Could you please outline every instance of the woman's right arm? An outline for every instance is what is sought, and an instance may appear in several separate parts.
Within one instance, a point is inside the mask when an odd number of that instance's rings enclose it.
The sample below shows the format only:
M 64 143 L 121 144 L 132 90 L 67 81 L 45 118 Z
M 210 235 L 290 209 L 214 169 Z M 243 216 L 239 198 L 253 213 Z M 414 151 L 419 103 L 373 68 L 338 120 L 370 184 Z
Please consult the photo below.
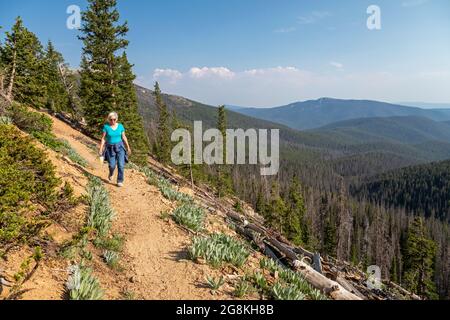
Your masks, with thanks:
M 102 136 L 102 137 L 99 150 L 99 155 L 102 156 L 103 154 L 104 149 L 105 145 L 106 133 L 105 131 Z

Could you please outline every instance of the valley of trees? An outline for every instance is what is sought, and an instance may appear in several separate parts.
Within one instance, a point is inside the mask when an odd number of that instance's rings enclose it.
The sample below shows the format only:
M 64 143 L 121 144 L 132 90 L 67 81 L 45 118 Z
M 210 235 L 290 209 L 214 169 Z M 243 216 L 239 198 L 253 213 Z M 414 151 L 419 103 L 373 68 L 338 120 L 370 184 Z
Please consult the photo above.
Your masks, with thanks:
M 179 167 L 180 172 L 196 183 L 205 183 L 215 188 L 218 196 L 235 195 L 251 204 L 266 220 L 268 224 L 295 243 L 328 256 L 350 261 L 362 268 L 375 264 L 381 267 L 383 276 L 406 287 L 411 291 L 429 298 L 449 298 L 449 282 L 448 179 L 448 162 L 404 169 L 373 178 L 365 179 L 388 169 L 396 169 L 410 164 L 407 155 L 417 151 L 412 147 L 384 144 L 375 150 L 388 151 L 374 157 L 370 145 L 347 146 L 342 140 L 337 141 L 314 133 L 305 134 L 282 126 L 281 170 L 276 178 L 261 177 L 257 166 L 218 166 L 194 165 Z M 8 116 L 25 128 L 30 121 L 29 116 L 24 116 L 23 108 L 48 109 L 55 113 L 65 113 L 77 121 L 84 120 L 91 134 L 97 137 L 109 111 L 117 111 L 126 129 L 134 152 L 131 161 L 143 164 L 150 152 L 163 163 L 170 164 L 170 151 L 173 145 L 169 137 L 173 129 L 182 127 L 191 128 L 193 120 L 201 120 L 222 131 L 226 128 L 275 128 L 280 126 L 227 111 L 224 107 L 212 108 L 187 100 L 174 100 L 162 93 L 157 82 L 153 92 L 133 85 L 135 77 L 125 52 L 128 42 L 125 37 L 128 30 L 127 24 L 120 24 L 115 0 L 89 0 L 89 9 L 84 13 L 80 39 L 84 44 L 80 73 L 72 71 L 50 41 L 43 47 L 37 36 L 27 29 L 19 17 L 0 45 L 0 117 Z M 0 227 L 10 222 L 2 212 L 0 216 Z

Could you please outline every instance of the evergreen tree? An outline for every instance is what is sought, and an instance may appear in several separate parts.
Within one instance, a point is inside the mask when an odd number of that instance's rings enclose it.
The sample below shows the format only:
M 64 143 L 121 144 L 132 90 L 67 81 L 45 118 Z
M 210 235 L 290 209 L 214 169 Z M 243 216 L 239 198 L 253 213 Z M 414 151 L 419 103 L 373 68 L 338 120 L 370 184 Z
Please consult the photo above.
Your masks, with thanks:
M 218 107 L 218 116 L 217 129 L 221 132 L 223 139 L 222 154 L 223 164 L 217 166 L 217 192 L 219 197 L 229 194 L 232 190 L 232 182 L 228 166 L 226 164 L 226 135 L 227 125 L 225 105 L 224 107 L 223 105 Z
M 271 193 L 271 199 L 264 216 L 268 224 L 281 233 L 284 234 L 284 229 L 283 227 L 285 223 L 287 208 L 285 203 L 283 199 L 280 195 L 278 182 L 274 182 L 272 186 Z
M 64 64 L 64 60 L 61 54 L 56 51 L 51 41 L 49 41 L 45 52 L 44 70 L 44 74 L 46 91 L 46 100 L 45 107 L 54 112 L 60 112 L 67 108 L 69 101 L 68 93 L 66 92 L 61 76 L 61 69 Z
M 34 34 L 24 27 L 22 19 L 18 17 L 11 31 L 6 33 L 5 44 L 1 47 L 0 56 L 1 63 L 3 67 L 4 77 L 3 82 L 5 94 L 10 101 L 14 100 L 25 105 L 36 108 L 40 108 L 44 106 L 45 102 L 45 88 L 43 76 L 43 51 L 42 46 L 38 39 Z
M 127 47 L 128 41 L 123 38 L 128 31 L 127 23 L 118 24 L 119 18 L 119 14 L 116 8 L 116 0 L 89 0 L 89 5 L 88 10 L 82 13 L 83 24 L 80 32 L 84 34 L 78 38 L 83 41 L 84 46 L 81 64 L 81 79 L 80 96 L 82 100 L 84 109 L 84 115 L 90 131 L 95 134 L 99 134 L 109 112 L 116 110 L 119 102 L 121 93 L 118 83 L 120 79 L 120 67 L 121 61 L 120 57 L 116 57 L 116 52 Z
M 286 237 L 293 242 L 298 245 L 302 244 L 303 242 L 302 226 L 305 212 L 306 212 L 303 196 L 301 192 L 301 187 L 298 179 L 294 176 L 293 180 L 290 186 L 288 197 L 288 206 L 284 229 Z
M 171 158 L 170 119 L 170 115 L 167 106 L 163 100 L 161 90 L 158 82 L 156 82 L 154 88 L 154 95 L 157 108 L 158 112 L 158 131 L 155 146 L 156 155 L 159 161 L 165 164 L 169 163 Z
M 403 282 L 411 291 L 419 295 L 428 297 L 432 299 L 437 298 L 435 285 L 433 281 L 434 275 L 434 261 L 436 254 L 437 247 L 435 242 L 428 238 L 423 219 L 417 216 L 413 221 L 408 231 L 405 248 Z
M 142 117 L 139 115 L 137 97 L 133 82 L 135 78 L 135 76 L 132 71 L 132 66 L 128 61 L 126 53 L 123 53 L 119 60 L 119 73 L 118 86 L 120 94 L 117 98 L 118 103 L 115 109 L 120 114 L 120 122 L 124 124 L 127 132 L 127 137 L 133 151 L 131 158 L 132 161 L 137 164 L 142 165 L 146 163 L 149 150 L 148 140 L 144 130 Z

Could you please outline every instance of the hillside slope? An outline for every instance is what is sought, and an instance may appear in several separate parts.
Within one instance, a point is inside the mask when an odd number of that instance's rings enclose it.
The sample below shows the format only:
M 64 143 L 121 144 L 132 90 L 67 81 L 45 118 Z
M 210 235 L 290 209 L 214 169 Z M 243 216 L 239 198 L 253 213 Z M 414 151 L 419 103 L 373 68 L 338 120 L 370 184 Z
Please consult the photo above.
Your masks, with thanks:
M 449 195 L 450 183 L 450 160 L 441 162 L 404 168 L 379 175 L 373 177 L 364 182 L 361 186 L 354 188 L 353 193 L 358 197 L 363 198 L 392 207 L 403 207 L 410 212 L 447 221 L 450 219 L 450 199 Z
M 108 190 L 112 207 L 116 213 L 112 228 L 113 233 L 123 235 L 125 242 L 120 261 L 121 272 L 111 270 L 102 262 L 101 251 L 98 257 L 94 255 L 92 262 L 95 274 L 105 291 L 105 299 L 123 299 L 123 293 L 132 293 L 135 299 L 177 300 L 190 299 L 198 300 L 211 299 L 231 299 L 232 295 L 228 287 L 212 296 L 210 289 L 204 285 L 207 276 L 222 276 L 222 270 L 214 270 L 204 264 L 195 264 L 188 258 L 187 249 L 192 239 L 191 234 L 177 227 L 173 221 L 161 218 L 165 212 L 170 212 L 176 207 L 175 203 L 164 198 L 157 188 L 147 183 L 147 178 L 141 173 L 133 169 L 126 169 L 126 185 L 120 189 L 106 180 L 108 167 L 98 161 L 98 157 L 93 149 L 96 143 L 58 119 L 53 118 L 53 132 L 57 138 L 65 139 L 81 157 L 88 161 L 85 169 L 62 158 L 51 150 L 47 151 L 60 177 L 74 185 L 78 195 L 85 194 L 87 185 L 86 173 L 99 177 Z M 24 299 L 63 299 L 65 295 L 65 285 L 68 275 L 67 264 L 56 256 L 49 256 L 24 286 L 25 293 L 20 297 Z M 29 250 L 20 250 L 10 254 L 7 261 L 0 260 L 0 275 L 11 280 Z M 55 240 L 57 245 L 61 246 L 77 234 L 79 226 L 68 232 L 67 226 L 54 223 L 45 231 Z M 220 217 L 210 216 L 208 220 L 208 228 L 222 232 L 233 233 L 223 223 Z M 75 214 L 81 222 L 88 209 L 84 206 L 79 206 L 74 214 L 67 214 L 67 220 Z

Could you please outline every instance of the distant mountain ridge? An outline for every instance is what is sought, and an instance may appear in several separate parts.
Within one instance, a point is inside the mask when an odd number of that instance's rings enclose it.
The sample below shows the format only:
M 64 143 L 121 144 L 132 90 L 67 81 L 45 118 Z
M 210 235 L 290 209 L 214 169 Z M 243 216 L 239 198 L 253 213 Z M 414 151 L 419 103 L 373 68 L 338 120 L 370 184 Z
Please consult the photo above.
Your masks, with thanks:
M 301 102 L 297 102 L 284 106 L 272 108 L 235 108 L 234 111 L 253 117 L 279 123 L 290 127 L 294 129 L 301 130 L 313 129 L 325 126 L 332 123 L 348 120 L 362 118 L 388 117 L 403 116 L 415 116 L 428 118 L 437 121 L 450 121 L 450 109 L 425 109 L 369 100 L 345 100 L 329 98 L 322 98 L 317 100 L 312 100 Z
M 354 176 L 363 171 L 365 175 L 370 175 L 401 167 L 434 161 L 450 159 L 450 123 L 434 121 L 426 117 L 414 116 L 354 119 L 335 123 L 314 130 L 299 131 L 284 125 L 242 114 L 234 110 L 227 110 L 227 120 L 229 128 L 243 128 L 280 129 L 280 149 L 282 160 L 298 163 L 297 169 L 306 172 L 312 167 L 305 166 L 305 161 L 311 163 L 313 167 L 319 163 L 323 166 L 332 166 L 339 174 Z M 194 121 L 202 120 L 204 129 L 217 126 L 217 108 L 182 97 L 164 93 L 163 98 L 166 102 L 170 110 L 176 112 L 177 117 L 185 124 L 190 124 Z M 154 130 L 157 117 L 157 111 L 152 91 L 136 85 L 140 112 L 144 119 L 145 126 L 149 130 Z

